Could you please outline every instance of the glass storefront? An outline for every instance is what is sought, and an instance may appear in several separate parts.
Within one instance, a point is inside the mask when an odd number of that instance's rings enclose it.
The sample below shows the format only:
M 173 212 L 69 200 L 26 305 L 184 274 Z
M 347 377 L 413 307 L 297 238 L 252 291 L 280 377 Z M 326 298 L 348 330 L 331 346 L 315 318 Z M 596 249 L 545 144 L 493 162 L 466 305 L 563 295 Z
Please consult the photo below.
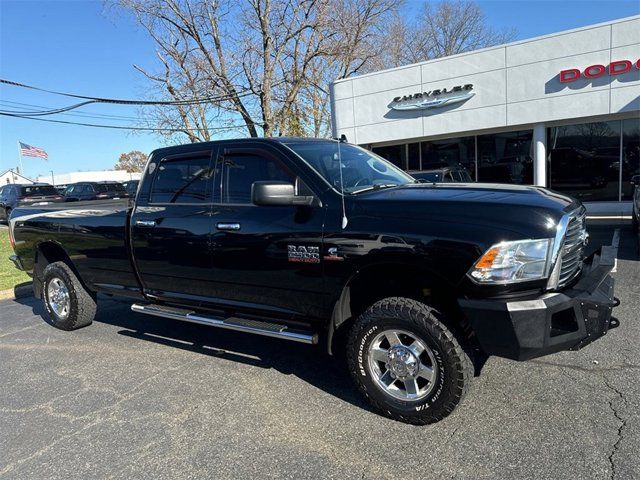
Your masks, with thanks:
M 472 179 L 476 179 L 475 168 L 475 137 L 463 137 L 461 138 L 455 138 L 421 142 L 421 170 L 427 170 L 448 167 L 455 171 L 461 170 L 467 172 Z
M 532 130 L 509 132 L 478 136 L 478 181 L 488 183 L 533 184 Z
M 412 171 L 421 170 L 420 147 L 420 143 L 410 143 L 407 148 L 408 150 L 407 159 L 408 163 L 407 170 Z
M 636 118 L 622 121 L 622 200 L 631 200 L 633 193 L 633 187 L 630 182 L 631 177 L 640 174 L 640 119 Z
M 547 149 L 548 153 L 547 175 L 549 188 L 569 194 L 583 201 L 617 201 L 619 197 L 620 151 L 620 121 L 611 121 L 554 127 L 548 129 Z
M 618 121 L 585 123 L 547 128 L 547 187 L 568 194 L 586 202 L 631 200 L 633 189 L 630 180 L 632 176 L 640 174 L 640 118 Z M 533 185 L 534 158 L 532 136 L 532 130 L 519 131 L 453 138 L 372 148 L 374 152 L 403 169 L 413 171 L 449 168 L 454 171 L 465 172 L 476 182 Z M 459 178 L 469 178 L 462 174 Z
M 387 160 L 397 166 L 403 169 L 406 169 L 406 148 L 405 143 L 401 145 L 396 145 L 379 147 L 375 147 L 371 150 L 381 157 Z

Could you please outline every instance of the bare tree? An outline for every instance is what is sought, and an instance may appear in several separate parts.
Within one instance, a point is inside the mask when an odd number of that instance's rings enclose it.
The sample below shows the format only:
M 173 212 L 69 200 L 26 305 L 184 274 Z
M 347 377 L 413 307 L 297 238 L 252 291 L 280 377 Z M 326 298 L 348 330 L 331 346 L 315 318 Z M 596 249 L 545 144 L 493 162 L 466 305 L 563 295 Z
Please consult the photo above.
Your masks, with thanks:
M 447 1 L 434 2 L 425 2 L 419 15 L 412 20 L 406 20 L 402 17 L 396 17 L 389 30 L 385 42 L 389 47 L 381 60 L 388 68 L 452 55 L 513 41 L 516 35 L 515 30 L 495 30 L 488 25 L 486 18 L 479 5 L 472 1 L 457 0 Z
M 426 1 L 418 18 L 402 14 L 402 0 L 108 0 L 133 13 L 155 42 L 160 68 L 150 71 L 137 67 L 151 82 L 156 92 L 178 103 L 170 108 L 165 106 L 144 110 L 148 125 L 160 129 L 176 129 L 192 142 L 209 140 L 222 132 L 236 130 L 252 136 L 295 135 L 327 136 L 330 131 L 328 86 L 336 79 L 483 47 L 511 39 L 512 32 L 497 32 L 488 27 L 481 10 L 476 3 L 446 0 L 435 4 Z M 204 102 L 188 102 L 194 99 L 208 99 Z
M 313 125 L 315 115 L 327 117 L 326 101 L 316 97 L 333 79 L 326 75 L 345 76 L 358 72 L 374 53 L 374 48 L 366 48 L 379 24 L 395 7 L 395 0 L 117 0 L 119 4 L 132 11 L 154 41 L 162 68 L 152 72 L 136 67 L 173 100 L 181 102 L 195 98 L 207 98 L 212 100 L 206 103 L 185 103 L 170 109 L 163 108 L 154 110 L 151 123 L 160 127 L 179 128 L 192 142 L 210 139 L 213 131 L 235 128 L 240 122 L 249 136 L 317 132 L 321 130 Z
M 148 158 L 146 154 L 140 151 L 135 150 L 127 153 L 122 153 L 119 158 L 118 162 L 114 165 L 114 169 L 119 170 L 124 170 L 129 173 L 137 173 L 142 172 L 146 164 Z

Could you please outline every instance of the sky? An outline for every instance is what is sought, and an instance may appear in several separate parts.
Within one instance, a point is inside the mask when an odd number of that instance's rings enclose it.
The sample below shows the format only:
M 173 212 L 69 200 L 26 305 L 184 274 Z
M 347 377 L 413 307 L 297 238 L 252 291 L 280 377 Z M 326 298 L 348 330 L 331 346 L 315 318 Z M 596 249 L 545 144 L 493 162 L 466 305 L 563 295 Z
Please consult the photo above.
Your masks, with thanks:
M 54 90 L 92 96 L 147 99 L 148 82 L 132 65 L 138 65 L 152 71 L 157 67 L 153 44 L 144 31 L 124 12 L 107 8 L 102 0 L 0 0 L 0 78 Z M 57 124 L 0 116 L 0 173 L 19 164 L 18 141 L 43 148 L 49 153 L 49 161 L 28 157 L 23 158 L 24 173 L 31 177 L 83 170 L 112 169 L 121 153 L 136 150 L 149 152 L 167 142 L 154 134 Z M 636 0 L 517 0 L 479 0 L 489 25 L 497 29 L 515 28 L 518 40 L 640 14 L 640 1 Z M 109 105 L 90 105 L 75 111 L 49 118 L 80 122 L 131 125 L 137 114 L 136 107 Z M 49 107 L 69 106 L 70 99 L 0 84 L 0 111 L 29 109 L 14 102 Z M 405 8 L 410 12 L 422 0 L 408 0 Z M 125 118 L 92 118 L 87 115 L 114 115 Z

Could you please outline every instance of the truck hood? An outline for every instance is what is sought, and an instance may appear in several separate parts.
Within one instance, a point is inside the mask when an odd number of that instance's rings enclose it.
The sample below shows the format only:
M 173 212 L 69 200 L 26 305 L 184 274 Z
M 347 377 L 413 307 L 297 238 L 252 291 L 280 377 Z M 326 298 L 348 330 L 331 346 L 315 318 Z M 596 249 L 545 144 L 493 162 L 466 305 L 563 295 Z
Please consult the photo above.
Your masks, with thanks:
M 427 221 L 435 223 L 454 223 L 513 233 L 512 238 L 551 236 L 550 225 L 557 222 L 564 214 L 579 207 L 580 203 L 575 199 L 541 187 L 497 184 L 454 183 L 452 184 L 413 184 L 361 193 L 353 196 L 354 213 L 361 211 L 369 215 L 378 215 L 388 218 Z

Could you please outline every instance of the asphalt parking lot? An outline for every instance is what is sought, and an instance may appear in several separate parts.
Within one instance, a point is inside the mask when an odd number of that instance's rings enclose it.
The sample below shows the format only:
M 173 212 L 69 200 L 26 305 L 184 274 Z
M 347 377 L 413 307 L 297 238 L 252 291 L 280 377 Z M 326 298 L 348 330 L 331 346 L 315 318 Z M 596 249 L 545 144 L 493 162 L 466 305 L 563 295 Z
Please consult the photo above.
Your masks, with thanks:
M 345 372 L 320 349 L 130 313 L 127 303 L 101 299 L 97 320 L 89 327 L 73 332 L 58 331 L 44 322 L 42 304 L 31 297 L 0 303 L 0 478 L 38 479 L 73 478 L 340 478 L 554 478 L 624 479 L 640 478 L 640 268 L 636 236 L 625 226 L 621 231 L 616 293 L 622 303 L 614 312 L 621 326 L 580 352 L 564 352 L 523 364 L 490 357 L 461 408 L 443 422 L 427 427 L 414 427 L 389 420 L 372 413 L 356 394 Z M 590 228 L 594 245 L 609 240 L 612 228 Z

